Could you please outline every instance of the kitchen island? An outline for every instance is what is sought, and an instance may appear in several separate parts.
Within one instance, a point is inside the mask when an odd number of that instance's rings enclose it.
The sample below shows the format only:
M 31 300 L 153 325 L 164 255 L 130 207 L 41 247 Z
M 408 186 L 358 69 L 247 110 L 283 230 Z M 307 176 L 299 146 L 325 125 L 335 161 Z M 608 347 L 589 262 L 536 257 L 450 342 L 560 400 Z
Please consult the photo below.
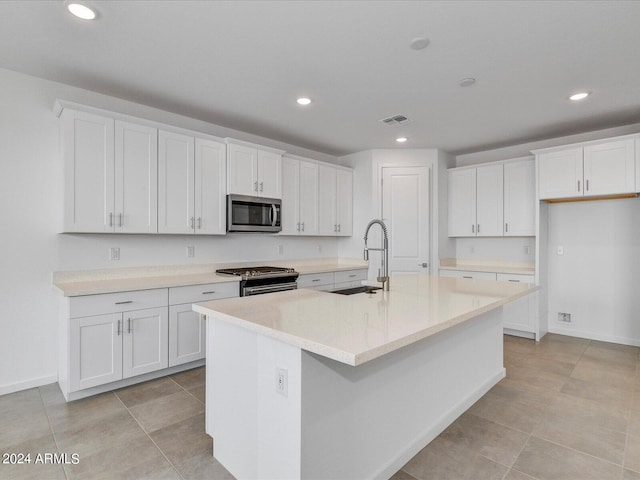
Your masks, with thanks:
M 390 291 L 346 296 L 304 289 L 259 296 L 223 300 L 193 305 L 194 310 L 207 316 L 206 429 L 215 440 L 214 455 L 236 478 L 337 478 L 344 479 L 389 478 L 504 376 L 502 341 L 502 306 L 534 291 L 537 287 L 521 284 L 418 275 L 392 278 Z

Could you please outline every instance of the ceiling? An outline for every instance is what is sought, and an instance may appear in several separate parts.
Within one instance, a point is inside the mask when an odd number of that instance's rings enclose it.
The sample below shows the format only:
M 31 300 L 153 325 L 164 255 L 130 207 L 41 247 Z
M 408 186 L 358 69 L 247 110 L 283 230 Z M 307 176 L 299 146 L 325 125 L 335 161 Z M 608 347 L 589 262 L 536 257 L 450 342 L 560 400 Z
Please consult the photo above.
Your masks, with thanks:
M 255 1 L 84 1 L 98 11 L 98 21 L 83 21 L 69 15 L 62 0 L 10 1 L 0 1 L 0 67 L 87 89 L 337 156 L 374 148 L 439 148 L 458 154 L 640 122 L 640 4 L 636 1 Z M 406 114 L 410 122 L 389 127 L 378 120 L 396 114 Z M 431 43 L 423 50 L 410 49 L 411 40 L 424 35 Z M 578 103 L 568 101 L 569 94 L 586 89 L 593 95 Z M 310 96 L 315 102 L 304 108 L 295 103 L 298 95 Z M 473 76 L 477 82 L 469 87 L 459 87 L 460 79 Z M 410 139 L 401 147 L 394 140 L 400 134 Z

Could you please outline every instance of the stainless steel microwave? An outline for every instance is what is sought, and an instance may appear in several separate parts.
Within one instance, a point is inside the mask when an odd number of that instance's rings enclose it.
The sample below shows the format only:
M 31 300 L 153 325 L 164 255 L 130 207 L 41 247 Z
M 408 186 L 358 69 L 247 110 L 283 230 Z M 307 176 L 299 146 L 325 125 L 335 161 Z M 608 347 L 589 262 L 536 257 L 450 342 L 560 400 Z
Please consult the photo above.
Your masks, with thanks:
M 279 199 L 249 196 L 233 194 L 227 195 L 227 232 L 251 232 L 276 233 L 281 231 L 281 200 Z

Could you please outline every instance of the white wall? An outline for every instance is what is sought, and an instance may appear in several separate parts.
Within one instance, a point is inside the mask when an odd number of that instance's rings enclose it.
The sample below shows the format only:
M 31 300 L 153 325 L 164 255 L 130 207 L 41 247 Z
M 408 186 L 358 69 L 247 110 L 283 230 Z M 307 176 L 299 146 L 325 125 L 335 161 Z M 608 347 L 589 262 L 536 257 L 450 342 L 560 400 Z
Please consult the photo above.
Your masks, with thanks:
M 548 248 L 548 281 L 549 327 L 550 331 L 615 342 L 640 345 L 640 296 L 638 292 L 640 281 L 640 198 L 553 204 L 548 207 L 549 220 Z M 557 312 L 571 313 L 573 321 L 569 324 L 557 322 Z M 556 254 L 556 247 L 562 245 L 564 252 L 561 257 Z
M 472 238 L 460 238 L 456 239 L 456 258 L 460 259 L 475 260 L 500 260 L 512 262 L 529 262 L 533 264 L 535 252 L 535 237 L 474 237 Z
M 55 233 L 62 209 L 61 166 L 58 155 L 58 122 L 52 110 L 54 99 L 60 98 L 191 129 L 223 137 L 228 136 L 280 148 L 295 154 L 337 163 L 334 157 L 250 135 L 76 88 L 0 69 L 0 160 L 2 164 L 0 179 L 0 215 L 3 225 L 0 241 L 2 254 L 0 262 L 0 313 L 2 332 L 0 336 L 0 394 L 57 380 L 57 294 L 51 285 L 52 271 L 117 267 L 222 262 L 242 260 L 280 260 L 323 256 L 334 257 L 338 255 L 338 244 L 335 238 L 301 238 L 264 235 L 195 236 L 141 235 L 75 235 Z M 113 263 L 108 260 L 108 247 L 120 246 L 121 260 Z M 186 245 L 196 246 L 196 256 L 193 260 L 186 257 Z M 283 245 L 284 255 L 278 255 L 278 245 Z

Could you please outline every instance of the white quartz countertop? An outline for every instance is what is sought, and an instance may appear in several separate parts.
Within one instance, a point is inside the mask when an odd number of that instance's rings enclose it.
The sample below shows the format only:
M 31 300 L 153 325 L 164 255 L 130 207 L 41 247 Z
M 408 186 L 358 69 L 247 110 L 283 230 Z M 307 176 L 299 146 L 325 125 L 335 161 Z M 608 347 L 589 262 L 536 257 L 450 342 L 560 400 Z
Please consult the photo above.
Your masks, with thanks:
M 357 366 L 459 324 L 537 290 L 535 285 L 421 275 L 392 278 L 390 291 L 347 296 L 305 289 L 194 304 L 193 308 L 196 312 L 227 321 L 252 331 L 275 338 L 297 347 L 352 366 Z
M 68 297 L 160 288 L 216 283 L 239 282 L 240 278 L 236 277 L 216 274 L 215 270 L 219 268 L 265 265 L 287 267 L 291 267 L 301 274 L 308 274 L 367 268 L 368 263 L 359 259 L 341 258 L 320 258 L 307 260 L 237 262 L 230 264 L 205 264 L 147 267 L 134 267 L 94 270 L 53 272 L 53 286 L 64 295 Z
M 444 259 L 440 261 L 440 269 L 451 270 L 466 271 L 483 272 L 513 274 L 534 275 L 535 271 L 534 264 L 527 262 L 511 262 L 489 261 L 485 261 L 469 259 Z

